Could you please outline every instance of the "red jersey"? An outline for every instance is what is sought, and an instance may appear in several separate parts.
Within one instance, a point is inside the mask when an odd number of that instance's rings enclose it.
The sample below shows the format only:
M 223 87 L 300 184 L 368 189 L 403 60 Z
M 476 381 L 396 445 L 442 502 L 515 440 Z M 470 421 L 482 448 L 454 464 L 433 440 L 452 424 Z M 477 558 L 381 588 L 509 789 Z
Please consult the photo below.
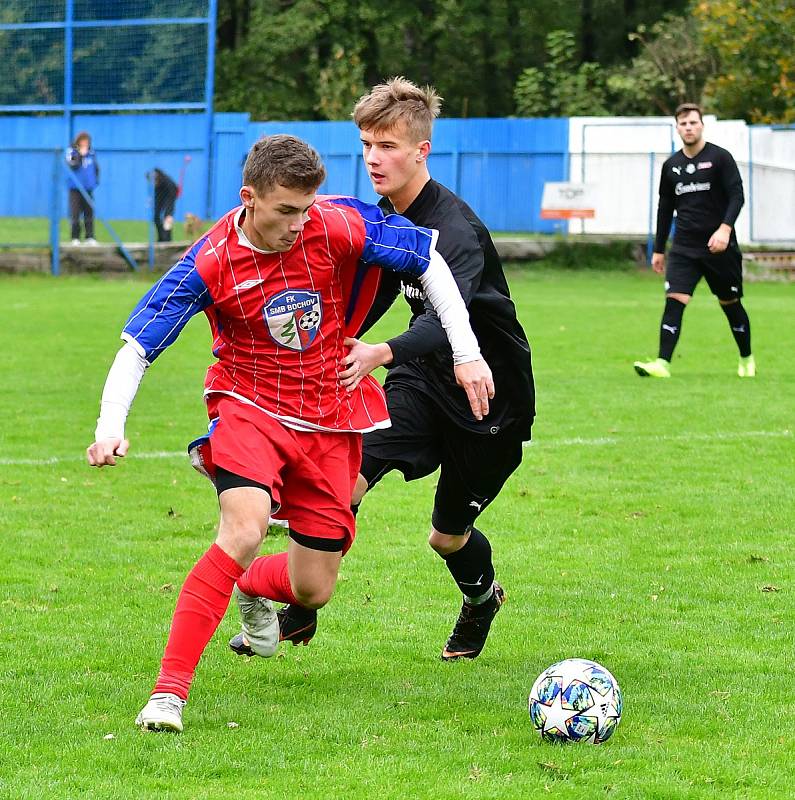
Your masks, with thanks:
M 213 334 L 213 353 L 217 361 L 208 368 L 204 394 L 222 393 L 252 404 L 291 427 L 305 430 L 366 431 L 389 425 L 383 388 L 369 375 L 352 393 L 339 385 L 344 336 L 353 335 L 369 309 L 377 286 L 379 273 L 374 264 L 416 276 L 425 272 L 436 236 L 434 231 L 417 227 L 398 215 L 384 216 L 379 208 L 348 198 L 320 199 L 309 211 L 309 219 L 293 247 L 288 252 L 266 252 L 251 245 L 239 225 L 242 207 L 228 213 L 186 252 L 177 264 L 145 295 L 133 311 L 121 335 L 150 362 L 174 341 L 192 314 L 204 310 Z

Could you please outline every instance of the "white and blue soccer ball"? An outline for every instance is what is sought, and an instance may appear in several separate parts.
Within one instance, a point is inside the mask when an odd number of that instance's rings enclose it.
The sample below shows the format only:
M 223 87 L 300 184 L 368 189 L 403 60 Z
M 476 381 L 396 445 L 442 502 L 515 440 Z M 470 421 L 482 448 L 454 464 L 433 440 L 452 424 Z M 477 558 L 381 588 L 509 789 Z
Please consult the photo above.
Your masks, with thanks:
M 560 742 L 585 742 L 596 744 L 606 741 L 614 732 L 622 716 L 622 695 L 617 681 L 607 669 L 596 662 L 584 659 L 572 658 L 554 664 L 542 672 L 534 683 L 529 698 L 529 713 L 533 726 L 544 740 Z

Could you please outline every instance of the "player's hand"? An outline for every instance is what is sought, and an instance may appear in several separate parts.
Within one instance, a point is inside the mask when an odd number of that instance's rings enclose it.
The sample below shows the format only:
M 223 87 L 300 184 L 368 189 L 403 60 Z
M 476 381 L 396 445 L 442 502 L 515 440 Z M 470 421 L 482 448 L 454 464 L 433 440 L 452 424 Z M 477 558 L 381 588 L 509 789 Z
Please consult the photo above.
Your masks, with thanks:
M 454 366 L 454 370 L 457 384 L 465 390 L 473 414 L 478 421 L 482 420 L 489 412 L 489 400 L 494 398 L 495 389 L 491 371 L 485 360 L 481 359 Z
M 730 232 L 725 232 L 723 225 L 713 233 L 708 242 L 708 248 L 711 253 L 715 254 L 723 252 L 727 249 L 730 238 Z
M 375 368 L 390 363 L 393 357 L 391 349 L 388 344 L 384 343 L 372 345 L 351 337 L 347 337 L 343 340 L 345 346 L 350 348 L 349 352 L 342 360 L 343 369 L 339 372 L 340 384 L 350 392 L 358 386 L 362 379 L 372 372 Z
M 656 252 L 652 254 L 651 266 L 654 272 L 658 274 L 663 274 L 665 270 L 665 257 L 664 253 L 658 253 Z
M 86 454 L 89 465 L 99 467 L 107 465 L 116 466 L 116 458 L 126 456 L 129 447 L 129 443 L 128 439 L 113 438 L 95 442 L 87 448 Z

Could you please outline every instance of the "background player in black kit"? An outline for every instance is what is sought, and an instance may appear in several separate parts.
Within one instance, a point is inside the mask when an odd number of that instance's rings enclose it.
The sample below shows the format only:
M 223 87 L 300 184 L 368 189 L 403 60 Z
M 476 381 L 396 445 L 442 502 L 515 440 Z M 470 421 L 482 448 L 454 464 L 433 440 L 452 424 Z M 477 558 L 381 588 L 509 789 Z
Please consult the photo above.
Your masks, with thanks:
M 675 111 L 677 130 L 685 146 L 663 163 L 660 182 L 656 237 L 651 266 L 657 273 L 665 273 L 666 303 L 661 323 L 658 359 L 648 362 L 635 361 L 634 368 L 640 376 L 670 378 L 670 362 L 681 331 L 683 313 L 700 279 L 704 277 L 727 318 L 740 353 L 738 372 L 739 377 L 755 377 L 756 369 L 751 349 L 750 321 L 742 302 L 742 256 L 737 243 L 734 224 L 744 202 L 742 182 L 736 163 L 728 151 L 703 139 L 703 122 L 701 109 L 696 104 L 682 104 Z M 673 242 L 666 265 L 665 246 L 670 230 L 674 211 L 676 211 L 676 228 Z
M 352 501 L 357 505 L 366 491 L 392 469 L 400 470 L 407 481 L 429 475 L 441 466 L 432 517 L 429 545 L 441 556 L 464 597 L 462 610 L 442 653 L 442 659 L 475 658 L 483 648 L 492 621 L 505 595 L 495 580 L 490 542 L 473 524 L 522 461 L 522 442 L 530 438 L 534 412 L 534 389 L 529 345 L 515 312 L 498 254 L 484 225 L 461 199 L 431 178 L 427 166 L 433 120 L 438 115 L 441 101 L 432 88 L 421 89 L 402 77 L 377 86 L 357 103 L 353 116 L 360 131 L 366 168 L 383 208 L 401 212 L 411 221 L 439 230 L 437 249 L 445 257 L 469 310 L 472 327 L 493 373 L 496 391 L 488 413 L 481 422 L 469 419 L 466 398 L 454 383 L 452 356 L 439 321 L 425 300 L 420 284 L 412 280 L 383 282 L 375 307 L 361 330 L 373 324 L 402 292 L 412 311 L 408 330 L 387 342 L 373 345 L 352 339 L 341 381 L 351 388 L 378 365 L 390 367 L 385 385 L 392 428 L 365 434 L 363 462 Z M 315 631 L 316 617 L 295 620 L 291 606 L 281 613 L 282 638 L 304 625 L 304 639 Z

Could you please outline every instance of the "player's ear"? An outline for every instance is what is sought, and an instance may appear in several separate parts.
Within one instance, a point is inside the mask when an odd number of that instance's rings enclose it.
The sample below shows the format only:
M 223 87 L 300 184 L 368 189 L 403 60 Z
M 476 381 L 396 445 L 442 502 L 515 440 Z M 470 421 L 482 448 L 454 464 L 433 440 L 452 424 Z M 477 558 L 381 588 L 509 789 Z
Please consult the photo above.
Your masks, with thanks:
M 252 187 L 244 184 L 240 189 L 239 194 L 242 204 L 247 208 L 254 208 L 254 192 Z
M 418 144 L 418 151 L 416 159 L 418 163 L 427 160 L 431 150 L 431 143 L 428 139 Z

